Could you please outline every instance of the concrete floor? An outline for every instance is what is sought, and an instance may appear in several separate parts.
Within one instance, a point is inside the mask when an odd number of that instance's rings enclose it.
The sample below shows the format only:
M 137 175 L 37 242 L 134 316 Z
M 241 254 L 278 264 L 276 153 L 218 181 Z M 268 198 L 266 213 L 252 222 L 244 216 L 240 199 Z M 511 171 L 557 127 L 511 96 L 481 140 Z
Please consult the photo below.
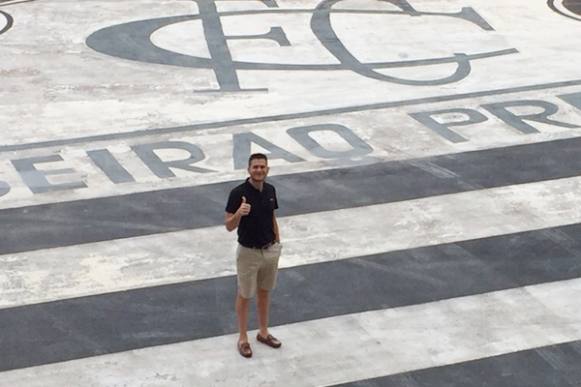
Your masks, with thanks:
M 0 386 L 408 386 L 581 387 L 581 90 L 581 2 L 577 0 L 99 0 L 0 0 L 0 268 Z M 246 159 L 255 150 L 270 154 L 270 182 L 277 187 L 283 250 L 278 286 L 272 296 L 271 331 L 285 343 L 276 351 L 251 341 L 255 357 L 245 360 L 236 353 L 234 236 L 221 225 L 228 192 L 246 176 Z

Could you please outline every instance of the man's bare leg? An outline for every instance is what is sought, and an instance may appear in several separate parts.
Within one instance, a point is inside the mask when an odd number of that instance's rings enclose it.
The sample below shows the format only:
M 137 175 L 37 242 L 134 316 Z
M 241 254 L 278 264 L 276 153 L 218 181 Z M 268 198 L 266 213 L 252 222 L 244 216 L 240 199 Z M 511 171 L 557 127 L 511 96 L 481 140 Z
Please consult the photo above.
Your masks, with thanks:
M 270 293 L 268 290 L 258 289 L 257 296 L 257 305 L 259 325 L 259 332 L 260 336 L 264 337 L 268 336 L 269 313 Z
M 240 334 L 239 339 L 239 343 L 248 342 L 247 330 L 248 326 L 248 312 L 250 299 L 243 298 L 238 292 L 236 300 L 236 312 L 238 317 L 239 331 Z
M 268 324 L 269 326 L 269 316 L 270 296 L 270 292 L 266 290 L 258 289 L 257 305 L 259 324 L 259 332 L 257 338 L 257 340 L 274 348 L 279 348 L 282 344 L 279 340 L 274 337 L 269 335 Z

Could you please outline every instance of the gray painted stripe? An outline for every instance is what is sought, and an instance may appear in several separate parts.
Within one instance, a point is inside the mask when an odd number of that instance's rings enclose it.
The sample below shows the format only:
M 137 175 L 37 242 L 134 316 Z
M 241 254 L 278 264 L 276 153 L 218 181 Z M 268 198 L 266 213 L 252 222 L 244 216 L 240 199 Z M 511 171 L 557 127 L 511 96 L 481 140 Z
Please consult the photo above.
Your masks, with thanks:
M 458 94 L 404 100 L 344 107 L 344 108 L 325 109 L 307 112 L 284 114 L 232 120 L 175 127 L 139 130 L 130 132 L 115 133 L 66 139 L 31 143 L 0 146 L 0 153 L 7 152 L 84 143 L 124 139 L 155 135 L 189 132 L 210 129 L 230 127 L 243 125 L 282 121 L 303 118 L 308 118 L 346 113 L 393 108 L 451 101 L 495 95 L 510 94 L 531 91 L 577 86 L 581 85 L 581 79 L 573 80 L 506 88 Z
M 502 387 L 577 387 L 581 385 L 581 340 L 568 343 L 550 346 L 482 359 L 450 365 L 360 381 L 334 386 L 337 387 L 467 387 L 483 387 L 487 386 Z
M 252 387 L 257 386 L 282 387 L 326 386 L 458 363 L 536 348 L 581 340 L 581 298 L 577 297 L 581 290 L 581 279 L 571 279 L 403 307 L 364 312 L 277 326 L 273 331 L 285 342 L 284 349 L 275 351 L 262 345 L 252 345 L 255 355 L 251 361 L 241 358 L 235 350 L 236 334 L 232 334 L 81 359 L 5 372 L 1 374 L 2 385 L 34 387 L 63 386 L 150 386 L 169 387 L 173 386 Z
M 399 162 L 387 162 L 355 167 L 278 176 L 271 178 L 277 189 L 281 205 L 280 216 L 295 215 L 416 199 L 424 197 L 556 179 L 581 175 L 581 138 L 570 139 L 424 158 Z M 111 197 L 6 209 L 0 211 L 0 254 L 5 254 L 183 230 L 222 225 L 226 198 L 229 190 L 240 182 L 227 182 L 201 186 L 162 190 Z
M 577 278 L 581 276 L 581 244 L 578 239 L 581 224 L 562 227 L 386 253 L 285 269 L 280 272 L 278 285 L 272 304 L 271 325 L 280 325 L 353 313 L 411 305 L 547 282 Z M 222 335 L 236 332 L 233 298 L 236 285 L 234 276 L 57 301 L 0 310 L 0 371 L 50 363 Z M 250 327 L 257 326 L 252 320 Z

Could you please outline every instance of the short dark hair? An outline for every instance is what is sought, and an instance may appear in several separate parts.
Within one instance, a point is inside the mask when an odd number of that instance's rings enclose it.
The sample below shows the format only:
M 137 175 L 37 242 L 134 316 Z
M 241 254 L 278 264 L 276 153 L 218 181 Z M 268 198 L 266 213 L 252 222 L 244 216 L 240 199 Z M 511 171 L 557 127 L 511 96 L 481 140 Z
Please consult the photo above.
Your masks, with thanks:
M 268 160 L 266 155 L 262 153 L 253 153 L 255 154 L 251 154 L 248 160 L 248 166 L 250 166 L 252 161 L 253 160 L 258 159 L 262 159 L 266 161 L 268 164 Z

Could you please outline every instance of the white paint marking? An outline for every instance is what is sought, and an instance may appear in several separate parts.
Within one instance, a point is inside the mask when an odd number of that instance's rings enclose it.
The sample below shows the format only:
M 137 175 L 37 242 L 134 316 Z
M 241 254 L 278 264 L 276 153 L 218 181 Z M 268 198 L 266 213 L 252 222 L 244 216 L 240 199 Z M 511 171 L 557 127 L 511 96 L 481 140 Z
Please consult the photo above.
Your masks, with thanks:
M 29 368 L 2 373 L 1 385 L 39 387 L 71 385 L 96 386 L 272 386 L 322 386 L 447 365 L 577 340 L 581 339 L 581 278 L 398 308 L 346 315 L 274 327 L 271 331 L 283 341 L 283 348 L 275 350 L 251 341 L 254 354 L 253 359 L 243 359 L 235 349 L 236 335 L 228 335 Z
M 293 216 L 279 219 L 284 247 L 280 267 L 290 267 L 422 246 L 427 246 L 526 231 L 581 222 L 581 177 L 571 178 L 432 197 L 395 203 Z M 223 226 L 209 228 L 125 239 L 0 256 L 1 308 L 80 296 L 231 275 L 235 274 L 234 255 L 236 234 L 227 232 Z

